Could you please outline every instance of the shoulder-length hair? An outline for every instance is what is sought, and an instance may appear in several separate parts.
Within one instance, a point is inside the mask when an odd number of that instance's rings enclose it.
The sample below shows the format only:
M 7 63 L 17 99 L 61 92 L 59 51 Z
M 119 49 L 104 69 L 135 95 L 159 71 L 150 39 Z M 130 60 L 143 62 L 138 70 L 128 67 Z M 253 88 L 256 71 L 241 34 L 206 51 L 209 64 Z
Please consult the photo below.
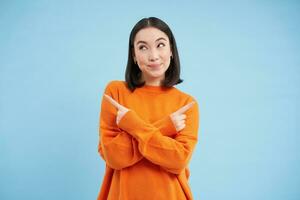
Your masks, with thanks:
M 134 40 L 137 33 L 142 29 L 149 27 L 153 27 L 158 29 L 165 33 L 169 38 L 172 55 L 169 67 L 165 73 L 165 78 L 162 83 L 162 86 L 171 87 L 184 81 L 180 77 L 180 62 L 178 53 L 175 39 L 171 30 L 167 24 L 159 18 L 153 17 L 143 18 L 135 25 L 131 31 L 129 39 L 128 60 L 125 75 L 125 79 L 127 83 L 127 87 L 132 91 L 134 91 L 136 87 L 141 87 L 146 83 L 140 79 L 142 74 L 138 66 L 134 61 L 133 56 L 134 44 Z

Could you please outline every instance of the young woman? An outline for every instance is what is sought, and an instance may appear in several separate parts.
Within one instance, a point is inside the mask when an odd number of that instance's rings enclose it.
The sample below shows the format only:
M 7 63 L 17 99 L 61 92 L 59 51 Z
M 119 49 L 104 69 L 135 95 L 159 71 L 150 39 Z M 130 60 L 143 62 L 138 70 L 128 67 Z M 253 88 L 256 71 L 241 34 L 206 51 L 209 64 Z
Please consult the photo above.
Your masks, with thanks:
M 101 104 L 99 136 L 100 136 L 98 150 L 107 165 L 101 189 L 98 196 L 98 200 L 193 200 L 191 191 L 188 183 L 189 173 L 188 165 L 198 139 L 199 115 L 198 104 L 194 98 L 173 86 L 183 81 L 180 77 L 180 63 L 174 36 L 166 23 L 155 17 L 141 19 L 135 26 L 130 33 L 128 60 L 125 77 L 126 81 L 110 81 L 106 87 Z

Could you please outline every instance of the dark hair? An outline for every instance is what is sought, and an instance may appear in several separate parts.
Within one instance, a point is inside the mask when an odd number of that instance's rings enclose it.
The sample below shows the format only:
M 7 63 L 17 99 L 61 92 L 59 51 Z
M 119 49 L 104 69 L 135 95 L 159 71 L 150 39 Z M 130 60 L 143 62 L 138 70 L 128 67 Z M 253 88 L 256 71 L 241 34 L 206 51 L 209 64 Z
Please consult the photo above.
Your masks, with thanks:
M 162 20 L 155 17 L 150 17 L 148 18 L 144 18 L 139 21 L 133 28 L 130 34 L 129 40 L 128 59 L 125 75 L 125 79 L 127 83 L 128 88 L 132 91 L 134 91 L 136 87 L 141 87 L 146 83 L 141 80 L 141 71 L 136 63 L 134 62 L 133 57 L 134 40 L 137 33 L 142 29 L 149 27 L 153 27 L 158 29 L 165 33 L 168 36 L 170 43 L 172 54 L 170 64 L 165 74 L 165 78 L 161 84 L 166 87 L 171 87 L 184 81 L 180 77 L 180 62 L 178 53 L 175 39 L 171 30 L 167 24 Z

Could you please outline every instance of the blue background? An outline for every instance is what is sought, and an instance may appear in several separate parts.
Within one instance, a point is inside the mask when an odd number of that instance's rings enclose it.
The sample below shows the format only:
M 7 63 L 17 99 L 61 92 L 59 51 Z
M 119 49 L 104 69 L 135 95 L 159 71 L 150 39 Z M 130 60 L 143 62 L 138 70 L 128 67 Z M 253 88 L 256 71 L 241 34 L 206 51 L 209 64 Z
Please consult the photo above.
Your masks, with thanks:
M 299 126 L 300 84 L 300 2 L 295 0 L 227 1 L 150 1 L 33 1 L 2 1 L 0 5 L 0 142 L 0 200 L 28 199 L 33 200 L 68 199 L 79 200 L 96 199 L 104 172 L 104 164 L 97 152 L 98 138 L 98 124 L 101 99 L 105 85 L 112 80 L 123 80 L 127 58 L 127 49 L 129 33 L 136 22 L 144 17 L 157 16 L 169 24 L 177 40 L 182 66 L 182 77 L 185 81 L 178 88 L 194 96 L 200 105 L 200 119 L 199 142 L 190 164 L 191 172 L 190 183 L 196 200 L 300 200 L 300 130 Z

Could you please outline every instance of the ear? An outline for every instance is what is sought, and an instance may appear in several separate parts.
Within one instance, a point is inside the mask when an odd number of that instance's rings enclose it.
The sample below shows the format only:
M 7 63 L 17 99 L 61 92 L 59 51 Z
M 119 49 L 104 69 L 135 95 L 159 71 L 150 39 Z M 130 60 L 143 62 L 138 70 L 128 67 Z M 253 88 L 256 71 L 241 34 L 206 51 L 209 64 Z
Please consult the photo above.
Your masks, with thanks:
M 136 62 L 136 57 L 134 53 L 134 50 L 132 50 L 132 57 L 134 62 L 136 63 L 137 61 Z
M 171 46 L 170 49 L 170 57 L 173 57 L 173 54 Z
M 132 51 L 132 55 L 134 63 L 136 63 L 136 57 L 133 49 Z

